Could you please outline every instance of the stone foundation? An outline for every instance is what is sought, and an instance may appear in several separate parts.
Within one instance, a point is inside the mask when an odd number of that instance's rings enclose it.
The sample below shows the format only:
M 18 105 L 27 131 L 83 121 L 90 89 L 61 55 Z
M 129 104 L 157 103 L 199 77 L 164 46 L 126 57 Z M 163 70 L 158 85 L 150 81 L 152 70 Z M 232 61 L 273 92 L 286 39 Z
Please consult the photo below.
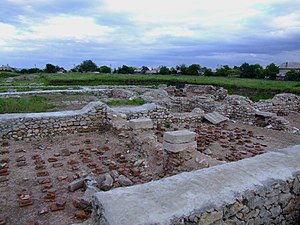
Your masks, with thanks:
M 144 184 L 125 188 L 118 188 L 108 192 L 99 192 L 94 195 L 93 203 L 95 224 L 108 225 L 126 225 L 130 224 L 151 225 L 168 224 L 177 225 L 181 224 L 198 225 L 220 224 L 224 225 L 241 224 L 299 224 L 300 208 L 300 145 L 282 150 L 281 151 L 268 153 L 236 162 L 181 174 Z

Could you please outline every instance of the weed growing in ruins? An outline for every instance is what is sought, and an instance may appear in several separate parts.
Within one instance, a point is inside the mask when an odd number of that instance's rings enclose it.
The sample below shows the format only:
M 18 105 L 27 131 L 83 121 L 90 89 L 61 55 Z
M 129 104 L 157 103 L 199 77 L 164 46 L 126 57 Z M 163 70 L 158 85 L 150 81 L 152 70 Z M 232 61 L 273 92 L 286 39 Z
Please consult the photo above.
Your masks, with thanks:
M 171 122 L 168 121 L 164 123 L 165 128 L 169 129 L 173 127 Z

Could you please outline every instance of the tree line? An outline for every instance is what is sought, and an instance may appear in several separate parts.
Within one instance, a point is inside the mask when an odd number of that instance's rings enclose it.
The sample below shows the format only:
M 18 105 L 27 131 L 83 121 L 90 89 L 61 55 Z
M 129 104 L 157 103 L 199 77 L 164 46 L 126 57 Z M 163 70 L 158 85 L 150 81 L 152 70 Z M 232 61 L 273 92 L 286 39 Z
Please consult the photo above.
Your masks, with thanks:
M 270 79 L 275 80 L 279 72 L 279 67 L 272 63 L 268 65 L 264 68 L 258 64 L 250 64 L 245 62 L 241 66 L 237 66 L 231 67 L 228 65 L 219 66 L 214 72 L 209 68 L 200 66 L 199 64 L 195 64 L 187 65 L 183 64 L 175 66 L 170 68 L 166 66 L 161 66 L 156 69 L 156 74 L 167 75 L 189 75 L 198 76 L 202 75 L 205 76 L 236 77 L 247 78 L 266 79 Z M 125 74 L 135 74 L 133 73 L 147 74 L 151 69 L 146 66 L 142 66 L 141 68 L 137 68 L 125 65 L 117 68 L 113 69 L 105 65 L 98 67 L 96 63 L 91 60 L 85 60 L 80 64 L 71 69 L 71 72 L 79 72 L 83 73 L 90 72 L 106 73 Z M 27 69 L 23 69 L 19 72 L 24 74 L 37 73 L 43 72 L 46 73 L 50 73 L 67 72 L 64 68 L 59 66 L 50 64 L 46 64 L 45 69 L 33 68 Z M 300 81 L 300 72 L 290 71 L 286 73 L 285 80 L 293 80 Z

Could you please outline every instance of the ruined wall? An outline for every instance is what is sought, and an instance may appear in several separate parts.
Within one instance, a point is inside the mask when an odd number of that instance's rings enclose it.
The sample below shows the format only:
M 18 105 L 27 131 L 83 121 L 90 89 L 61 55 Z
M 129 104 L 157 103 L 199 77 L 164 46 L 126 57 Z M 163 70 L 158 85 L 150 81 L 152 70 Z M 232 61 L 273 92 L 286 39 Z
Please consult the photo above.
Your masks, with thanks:
M 229 92 L 225 89 L 224 88 L 210 85 L 185 85 L 183 91 L 187 97 L 200 96 L 205 96 L 212 97 L 214 100 L 219 101 L 225 99 L 228 93 Z
M 270 113 L 266 113 L 256 108 L 253 102 L 247 97 L 240 96 L 236 95 L 228 95 L 222 103 L 216 110 L 223 115 L 228 117 L 233 120 L 241 121 L 250 125 L 254 125 L 264 127 L 268 127 L 277 130 L 290 130 L 291 128 L 288 121 L 282 117 L 275 114 Z
M 100 102 L 91 102 L 81 110 L 71 111 L 40 113 L 9 114 L 0 115 L 0 139 L 13 139 L 20 140 L 24 139 L 57 135 L 69 133 L 93 131 L 95 130 L 99 130 L 104 127 L 108 124 L 107 115 L 107 106 Z
M 169 111 L 168 109 L 162 107 L 154 106 L 154 107 L 147 109 L 146 108 L 143 110 L 133 110 L 126 113 L 126 114 L 128 120 L 135 119 L 143 117 L 145 118 L 149 118 L 153 120 L 154 124 L 161 123 L 163 123 L 167 121 L 172 121 L 172 116 Z
M 293 94 L 283 93 L 285 94 L 279 94 L 275 95 L 273 99 L 264 100 L 254 103 L 254 107 L 259 110 L 261 111 L 265 111 L 277 113 L 287 113 L 290 111 L 300 112 L 300 96 Z
M 172 225 L 217 225 L 274 224 L 282 224 L 295 225 L 299 224 L 300 214 L 300 145 L 279 151 L 268 153 L 236 162 L 181 174 L 144 184 L 125 188 L 119 188 L 106 192 L 99 192 L 95 194 L 93 203 L 95 224 L 108 225 L 126 225 L 130 224 L 151 225 Z

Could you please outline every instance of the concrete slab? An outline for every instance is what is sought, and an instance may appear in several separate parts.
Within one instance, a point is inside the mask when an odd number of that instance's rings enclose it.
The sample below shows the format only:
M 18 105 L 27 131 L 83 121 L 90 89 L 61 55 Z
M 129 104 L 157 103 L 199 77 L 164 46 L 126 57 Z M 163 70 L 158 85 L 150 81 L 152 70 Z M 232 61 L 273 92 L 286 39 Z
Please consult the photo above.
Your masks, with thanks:
M 167 142 L 175 144 L 178 143 L 178 144 L 185 143 L 193 142 L 195 140 L 196 134 L 195 132 L 191 132 L 191 131 L 184 129 L 186 130 L 173 131 L 165 132 L 164 135 L 163 139 L 166 143 Z
M 178 152 L 184 151 L 188 149 L 192 150 L 196 150 L 197 146 L 197 145 L 196 141 L 185 143 L 175 143 L 177 144 L 171 143 L 165 141 L 164 140 L 163 145 L 164 150 L 171 152 L 177 153 Z
M 112 110 L 116 112 L 127 114 L 129 113 L 142 112 L 147 112 L 155 109 L 159 107 L 160 106 L 158 106 L 153 103 L 147 103 L 149 104 L 145 104 L 141 106 L 135 106 L 119 107 L 111 107 Z
M 267 118 L 273 117 L 278 115 L 274 114 L 276 113 L 266 112 L 260 111 L 256 111 L 255 114 L 257 116 L 259 116 Z
M 153 121 L 151 119 L 147 118 L 140 118 L 136 119 L 133 119 L 129 121 L 129 127 L 130 127 L 135 130 L 138 129 L 152 129 L 153 127 Z
M 217 112 L 213 112 L 211 113 L 206 114 L 205 113 L 204 118 L 213 124 L 219 124 L 223 122 L 228 121 L 229 119 L 228 117 L 224 117 L 224 116 Z
M 172 219 L 190 216 L 194 212 L 201 212 L 213 207 L 221 207 L 225 204 L 231 204 L 235 201 L 236 197 L 248 191 L 255 190 L 264 185 L 270 185 L 272 182 L 281 180 L 284 181 L 291 179 L 295 173 L 300 172 L 300 145 L 277 152 L 272 152 L 239 161 L 196 171 L 181 174 L 144 184 L 125 188 L 119 188 L 106 192 L 100 192 L 94 195 L 94 205 L 98 206 L 98 220 L 102 217 L 106 225 L 125 225 L 132 224 L 147 225 L 151 224 L 162 225 L 172 224 Z

